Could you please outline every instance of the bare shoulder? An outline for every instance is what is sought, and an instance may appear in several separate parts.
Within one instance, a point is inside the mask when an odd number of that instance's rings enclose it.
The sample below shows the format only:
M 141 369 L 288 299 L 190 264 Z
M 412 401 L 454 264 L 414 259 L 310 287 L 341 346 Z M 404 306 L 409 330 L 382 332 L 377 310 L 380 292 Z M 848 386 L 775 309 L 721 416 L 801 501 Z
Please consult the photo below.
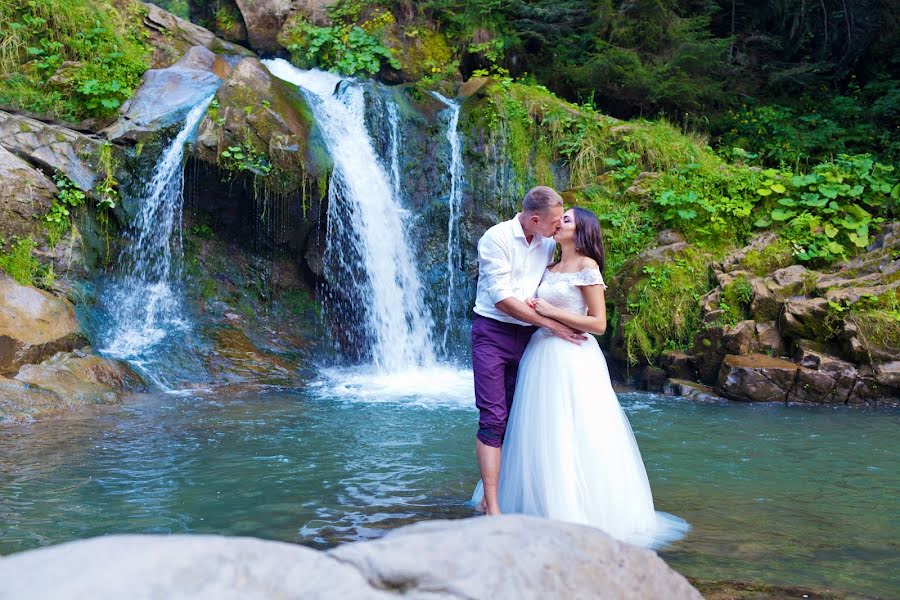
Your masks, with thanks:
M 581 257 L 580 270 L 589 269 L 595 269 L 599 270 L 599 266 L 597 262 L 593 258 L 587 257 Z

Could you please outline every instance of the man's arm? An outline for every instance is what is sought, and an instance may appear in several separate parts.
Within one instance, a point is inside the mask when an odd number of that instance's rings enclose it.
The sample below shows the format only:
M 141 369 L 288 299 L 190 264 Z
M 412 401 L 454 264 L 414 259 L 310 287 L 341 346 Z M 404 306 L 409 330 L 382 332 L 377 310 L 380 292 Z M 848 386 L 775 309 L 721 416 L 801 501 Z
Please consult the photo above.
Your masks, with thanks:
M 495 304 L 496 307 L 515 319 L 526 322 L 539 327 L 545 327 L 551 331 L 557 336 L 568 341 L 579 344 L 588 338 L 583 333 L 553 319 L 543 316 L 538 313 L 524 302 L 514 297 L 509 297 Z

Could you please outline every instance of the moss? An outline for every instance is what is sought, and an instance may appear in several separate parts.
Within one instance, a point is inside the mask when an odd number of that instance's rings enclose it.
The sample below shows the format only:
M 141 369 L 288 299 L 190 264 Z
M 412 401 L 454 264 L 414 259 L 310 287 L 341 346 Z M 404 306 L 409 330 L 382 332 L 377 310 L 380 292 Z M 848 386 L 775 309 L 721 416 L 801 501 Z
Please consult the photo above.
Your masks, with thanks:
M 627 308 L 631 317 L 623 322 L 622 336 L 627 358 L 632 365 L 643 361 L 652 364 L 665 349 L 686 349 L 701 326 L 699 299 L 710 289 L 708 266 L 712 258 L 707 254 L 688 249 L 670 261 L 653 263 L 644 267 L 645 278 L 628 291 Z
M 742 262 L 743 266 L 752 272 L 759 276 L 764 276 L 777 270 L 793 264 L 792 248 L 789 242 L 781 237 L 761 250 L 752 250 L 748 252 Z
M 739 276 L 723 287 L 719 303 L 719 307 L 724 313 L 723 319 L 726 324 L 732 325 L 738 322 L 749 318 L 750 314 L 749 310 L 751 301 L 753 297 L 753 289 L 748 279 L 744 276 Z

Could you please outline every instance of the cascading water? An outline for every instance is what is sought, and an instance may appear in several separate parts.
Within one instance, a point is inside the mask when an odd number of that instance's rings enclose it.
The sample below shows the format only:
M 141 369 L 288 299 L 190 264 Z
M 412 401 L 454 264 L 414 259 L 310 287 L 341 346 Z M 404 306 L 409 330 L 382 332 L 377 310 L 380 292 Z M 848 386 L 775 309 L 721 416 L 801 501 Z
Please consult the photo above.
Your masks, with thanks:
M 178 272 L 181 253 L 181 233 L 184 174 L 183 162 L 185 145 L 194 133 L 214 96 L 210 95 L 192 108 L 187 115 L 183 126 L 162 153 L 151 178 L 145 186 L 136 203 L 140 208 L 128 236 L 128 243 L 122 255 L 119 273 L 104 301 L 109 319 L 103 354 L 134 361 L 140 359 L 174 330 L 185 330 L 189 324 L 184 318 L 178 291 L 179 281 Z
M 462 254 L 459 220 L 461 208 L 463 171 L 462 154 L 462 146 L 458 130 L 460 108 L 459 104 L 448 99 L 436 92 L 431 93 L 447 106 L 450 114 L 448 120 L 446 137 L 451 149 L 450 172 L 450 190 L 448 199 L 449 213 L 447 231 L 447 273 L 448 287 L 444 325 L 441 346 L 444 356 L 449 355 L 448 340 L 458 318 L 459 304 L 457 297 L 457 279 L 462 276 L 461 260 Z
M 381 372 L 396 372 L 416 367 L 431 366 L 435 363 L 431 317 L 422 300 L 422 288 L 413 255 L 405 235 L 404 211 L 392 188 L 390 178 L 375 151 L 365 125 L 365 98 L 361 87 L 332 73 L 299 70 L 282 59 L 263 61 L 274 75 L 298 86 L 310 104 L 334 163 L 334 169 L 329 186 L 328 227 L 325 259 L 326 277 L 335 289 L 335 297 L 326 301 L 334 318 L 339 318 L 350 324 L 359 319 L 363 327 L 357 337 L 347 333 L 350 342 Z
M 397 199 L 401 199 L 402 195 L 400 171 L 400 152 L 401 138 L 399 125 L 400 121 L 399 114 L 395 102 L 387 102 L 387 109 L 390 128 L 389 145 L 391 176 L 391 181 L 394 194 Z

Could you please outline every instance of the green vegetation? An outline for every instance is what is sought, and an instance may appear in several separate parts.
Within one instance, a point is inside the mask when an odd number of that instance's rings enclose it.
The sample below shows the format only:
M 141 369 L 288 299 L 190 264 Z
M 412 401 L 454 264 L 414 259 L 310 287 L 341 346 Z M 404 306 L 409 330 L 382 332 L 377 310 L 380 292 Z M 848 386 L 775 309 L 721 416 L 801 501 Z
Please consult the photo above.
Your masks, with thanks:
M 316 67 L 335 71 L 347 75 L 375 75 L 386 65 L 396 69 L 401 67 L 390 50 L 381 44 L 378 37 L 386 28 L 394 23 L 394 18 L 388 10 L 379 11 L 360 25 L 355 24 L 359 14 L 359 7 L 345 3 L 339 3 L 328 10 L 336 25 L 323 27 L 313 25 L 302 19 L 296 19 L 284 29 L 279 39 L 291 53 L 291 61 L 298 66 L 305 68 Z
M 31 237 L 14 238 L 7 251 L 7 242 L 0 240 L 0 269 L 22 285 L 31 286 L 41 279 L 43 268 L 33 254 L 35 243 Z M 52 267 L 49 271 L 44 271 L 45 275 L 49 274 L 52 283 Z
M 271 172 L 272 166 L 265 154 L 258 151 L 249 142 L 235 146 L 230 146 L 219 154 L 219 162 L 224 168 L 233 173 L 244 171 L 249 172 L 256 176 L 266 177 Z
M 54 246 L 71 227 L 72 212 L 85 205 L 86 194 L 60 172 L 55 172 L 54 181 L 59 191 L 51 206 L 50 211 L 44 216 L 47 226 L 49 243 Z
M 74 121 L 90 117 L 106 117 L 114 114 L 122 103 L 132 94 L 148 65 L 149 47 L 145 44 L 138 15 L 120 13 L 111 0 L 100 0 L 90 3 L 77 0 L 0 0 L 0 104 Z
M 687 350 L 695 334 L 701 326 L 699 300 L 709 289 L 708 265 L 711 257 L 705 253 L 689 250 L 667 262 L 659 262 L 645 266 L 642 273 L 647 276 L 628 291 L 627 306 L 630 318 L 624 322 L 622 330 L 624 347 L 631 365 L 644 360 L 652 364 L 663 350 L 672 349 Z M 621 315 L 613 315 L 617 320 Z
M 748 279 L 744 276 L 740 276 L 733 281 L 723 287 L 722 293 L 719 303 L 719 307 L 724 313 L 723 320 L 725 324 L 732 325 L 750 317 L 749 311 L 750 303 L 753 297 L 753 289 Z

